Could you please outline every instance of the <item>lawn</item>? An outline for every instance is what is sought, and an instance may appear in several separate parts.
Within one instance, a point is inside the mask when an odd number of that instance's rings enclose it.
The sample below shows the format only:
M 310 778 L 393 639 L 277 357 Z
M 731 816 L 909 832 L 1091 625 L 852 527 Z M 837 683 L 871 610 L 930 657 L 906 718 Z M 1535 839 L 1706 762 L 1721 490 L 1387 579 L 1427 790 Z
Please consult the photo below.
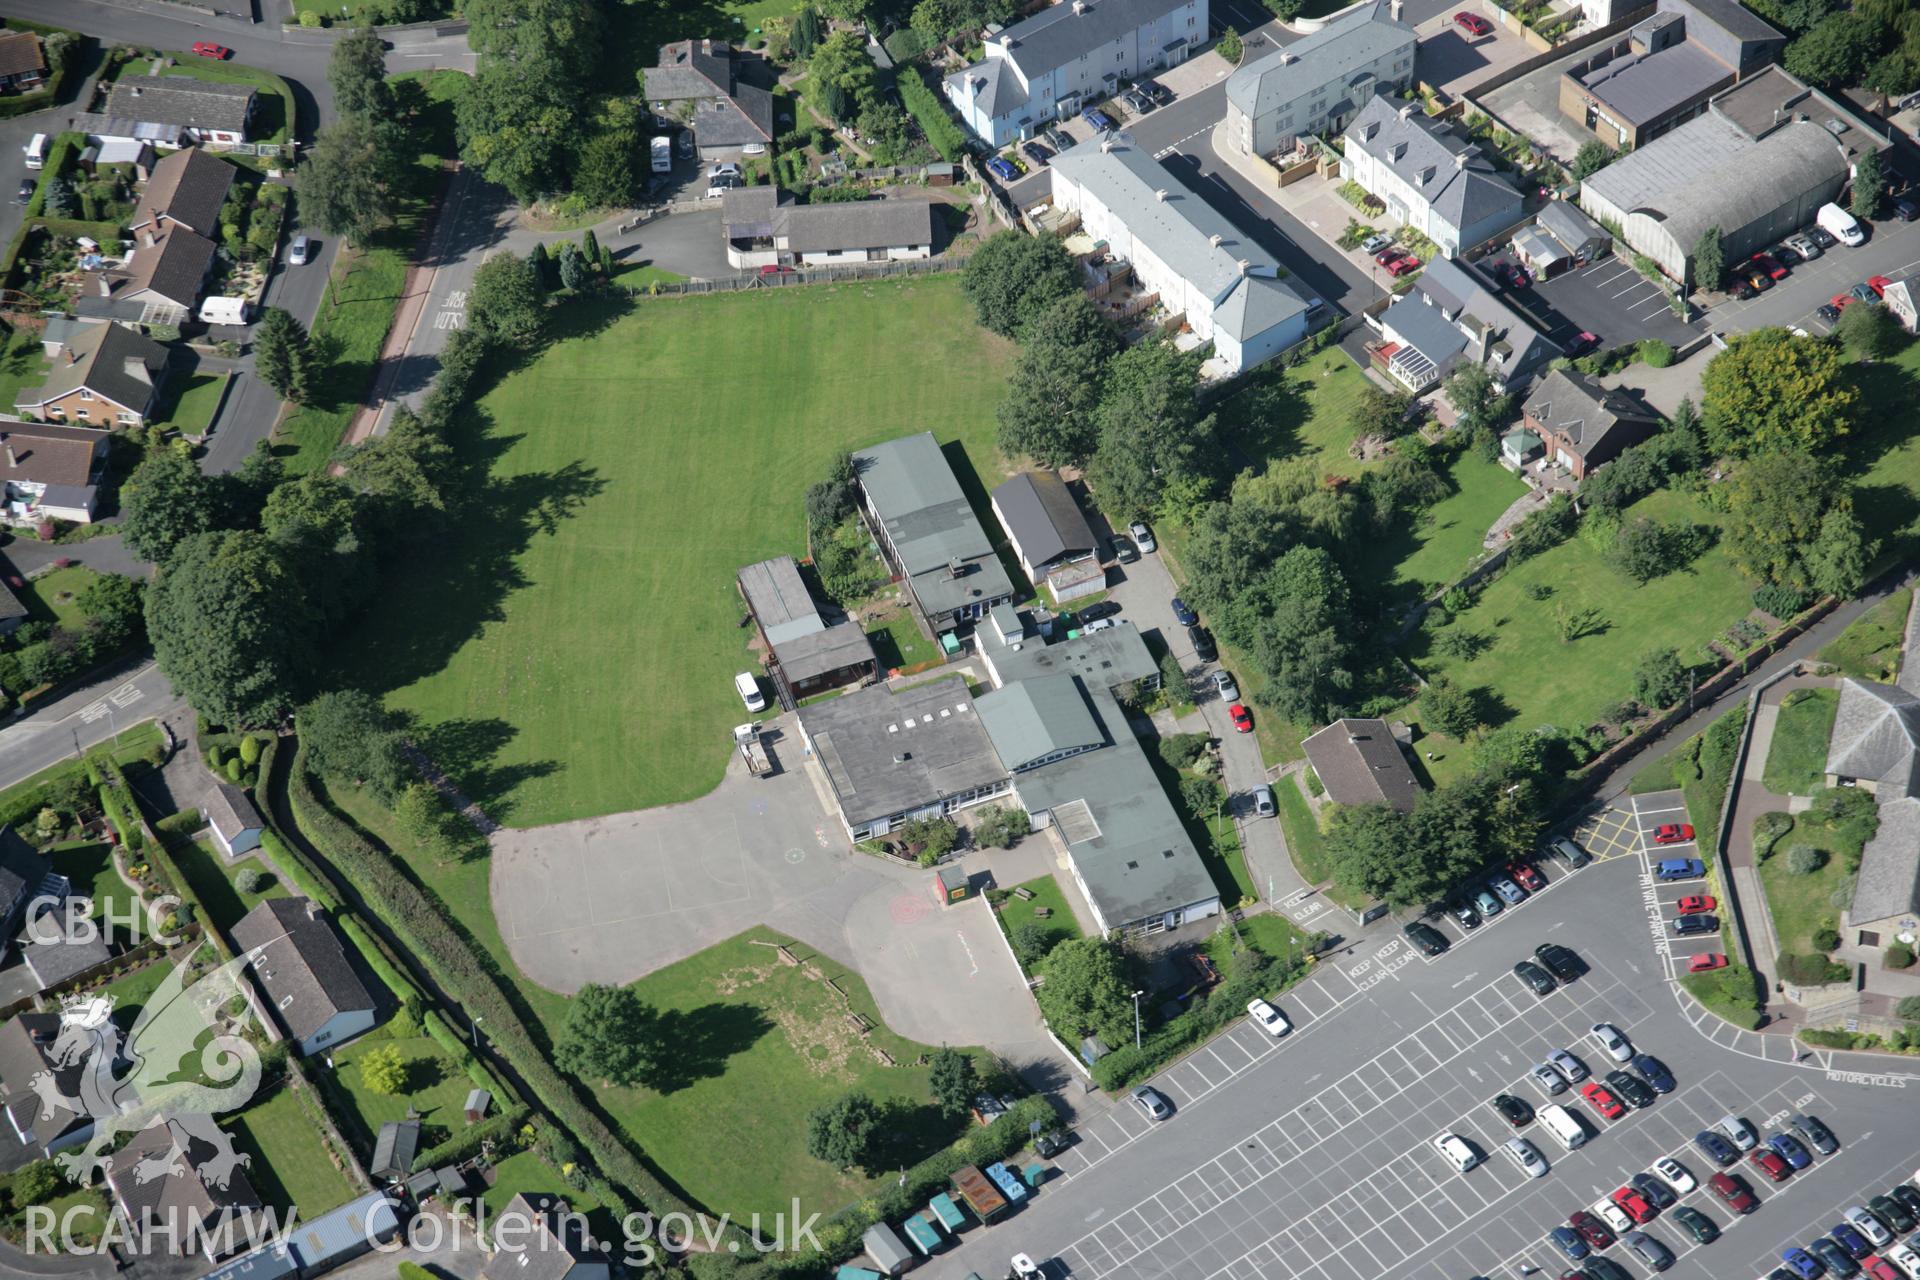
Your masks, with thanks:
M 394 81 L 417 80 L 424 85 L 430 107 L 422 126 L 414 131 L 423 148 L 412 167 L 410 187 L 394 224 L 377 234 L 368 245 L 343 249 L 333 268 L 328 290 L 312 328 L 314 340 L 336 343 L 336 356 L 320 375 L 312 402 L 289 414 L 276 435 L 292 449 L 282 451 L 284 464 L 295 474 L 316 470 L 331 458 L 371 384 L 403 290 L 408 261 L 441 178 L 442 156 L 452 153 L 452 109 L 468 78 L 459 72 L 439 71 L 393 77 Z
M 1218 407 L 1225 440 L 1245 465 L 1258 469 L 1275 462 L 1309 458 L 1321 474 L 1355 475 L 1378 463 L 1362 463 L 1347 452 L 1355 434 L 1351 414 L 1360 392 L 1369 384 L 1365 373 L 1343 352 L 1334 348 L 1295 369 L 1272 367 L 1255 374 L 1244 390 L 1235 393 Z
M 1781 703 L 1765 765 L 1763 779 L 1765 787 L 1779 795 L 1811 795 L 1823 786 L 1829 740 L 1837 709 L 1839 691 L 1830 689 L 1800 689 L 1789 694 Z
M 34 619 L 48 621 L 65 628 L 74 629 L 82 625 L 86 616 L 77 599 L 100 575 L 83 565 L 73 565 L 65 568 L 57 568 L 28 580 L 25 588 L 17 594 Z
M 1015 886 L 1015 890 L 1025 890 L 1034 895 L 1025 901 L 1015 893 L 1011 893 L 995 907 L 1002 927 L 1010 937 L 1023 925 L 1032 924 L 1044 929 L 1048 936 L 1047 946 L 1048 950 L 1062 942 L 1081 937 L 1082 932 L 1058 882 L 1053 875 L 1045 875 Z M 1037 908 L 1047 908 L 1050 914 L 1044 920 L 1037 915 Z
M 1485 533 L 1515 500 L 1527 493 L 1526 484 L 1499 464 L 1484 462 L 1470 449 L 1456 456 L 1445 472 L 1453 492 L 1420 515 L 1412 527 L 1373 544 L 1362 575 L 1374 582 L 1400 585 L 1404 594 L 1418 600 L 1457 580 L 1482 552 Z
M 1227 973 L 1234 948 L 1233 939 L 1236 928 L 1243 944 L 1283 965 L 1301 961 L 1307 953 L 1309 935 L 1293 926 L 1284 916 L 1269 912 L 1249 916 L 1237 925 L 1223 924 L 1206 942 L 1205 949 L 1222 973 Z
M 17 329 L 0 349 L 0 411 L 11 414 L 21 393 L 38 387 L 44 383 L 51 364 L 44 354 L 39 333 Z
M 174 429 L 188 436 L 203 436 L 209 428 L 229 377 L 225 374 L 204 373 L 174 377 L 166 383 L 162 393 L 162 402 L 153 419 L 154 425 L 160 429 Z
M 233 1135 L 237 1149 L 253 1156 L 246 1173 L 265 1208 L 285 1211 L 297 1206 L 302 1220 L 310 1220 L 352 1198 L 357 1189 L 333 1163 L 322 1146 L 314 1124 L 288 1085 L 280 1086 L 242 1112 L 222 1118 L 221 1125 Z
M 1818 653 L 1819 660 L 1837 667 L 1842 674 L 1880 682 L 1890 682 L 1897 678 L 1903 651 L 1905 627 L 1913 595 L 1912 588 L 1901 588 L 1864 613 Z
M 1272 786 L 1278 811 L 1277 817 L 1295 870 L 1308 885 L 1328 884 L 1324 895 L 1336 903 L 1354 910 L 1371 901 L 1366 895 L 1333 882 L 1333 864 L 1323 834 L 1307 799 L 1293 778 L 1283 776 Z
M 596 1240 L 613 1241 L 625 1238 L 611 1209 L 589 1192 L 573 1185 L 535 1150 L 522 1150 L 494 1165 L 495 1183 L 484 1193 L 483 1200 L 489 1220 L 495 1220 L 517 1193 L 539 1194 L 544 1193 L 562 1196 L 570 1208 L 586 1217 L 588 1230 Z
M 422 743 L 497 820 L 523 827 L 693 799 L 719 783 L 740 709 L 731 679 L 747 662 L 735 574 L 741 565 L 804 548 L 803 495 L 836 453 L 931 429 L 982 509 L 985 489 L 1001 477 L 993 415 L 1013 348 L 976 326 L 955 275 L 892 283 L 817 286 L 637 303 L 577 301 L 555 315 L 556 341 L 528 365 L 506 374 L 464 419 L 454 444 L 463 460 L 490 469 L 483 491 L 467 495 L 475 514 L 400 568 L 394 592 L 412 607 L 375 614 L 349 649 L 360 678 L 424 724 Z
M 89 843 L 64 849 L 52 856 L 50 869 L 68 878 L 78 895 L 89 898 L 93 904 L 95 916 L 109 915 L 115 920 L 125 920 L 132 912 L 138 897 L 120 876 L 113 865 L 110 845 Z
M 1582 728 L 1633 694 L 1633 668 L 1648 651 L 1672 648 L 1687 657 L 1751 611 L 1751 586 L 1720 545 L 1708 550 L 1688 568 L 1639 585 L 1607 564 L 1600 551 L 1584 537 L 1579 536 L 1514 566 L 1487 586 L 1454 625 L 1489 637 L 1492 643 L 1476 659 L 1463 660 L 1425 652 L 1424 632 L 1414 638 L 1414 662 L 1426 677 L 1445 676 L 1480 695 L 1488 724 Z M 1663 490 L 1632 506 L 1626 516 L 1717 525 L 1719 518 L 1688 494 Z M 1422 747 L 1437 754 L 1428 764 L 1438 781 L 1449 781 L 1467 769 L 1467 752 L 1432 735 Z M 1557 616 L 1562 611 L 1592 610 L 1595 616 L 1590 632 L 1568 644 L 1560 638 Z M 1418 722 L 1418 704 L 1410 704 L 1397 715 Z M 1544 588 L 1546 599 L 1531 599 L 1527 588 Z
M 213 847 L 203 841 L 175 848 L 171 852 L 193 891 L 200 899 L 216 928 L 229 936 L 234 925 L 262 901 L 289 896 L 290 890 L 256 858 L 246 857 L 230 863 Z M 241 891 L 236 882 L 240 871 L 253 867 L 267 876 L 267 884 L 260 892 L 248 894 Z
M 1831 821 L 1819 806 L 1794 815 L 1793 826 L 1773 842 L 1770 855 L 1759 861 L 1759 873 L 1781 951 L 1807 954 L 1818 951 L 1811 940 L 1815 931 L 1838 926 L 1838 909 L 1832 900 L 1835 892 L 1849 886 L 1858 868 L 1862 841 Z M 1796 876 L 1788 869 L 1789 851 L 1797 845 L 1808 845 L 1827 854 L 1821 866 L 1810 874 Z
M 95 995 L 111 997 L 116 1018 L 122 1026 L 130 1028 L 144 1005 L 168 975 L 172 963 L 167 958 L 161 957 L 132 972 L 115 979 L 94 991 Z
M 410 1107 L 423 1123 L 422 1152 L 442 1143 L 464 1126 L 463 1105 L 474 1084 L 459 1065 L 450 1059 L 436 1041 L 423 1034 L 397 1039 L 376 1031 L 331 1054 L 334 1064 L 331 1079 L 348 1102 L 344 1109 L 359 1120 L 359 1132 L 349 1132 L 348 1139 L 368 1154 L 382 1124 L 407 1119 Z M 367 1087 L 362 1079 L 361 1062 L 372 1051 L 397 1047 L 408 1065 L 407 1092 L 385 1096 Z
M 901 605 L 896 607 L 876 626 L 870 627 L 867 632 L 882 670 L 902 670 L 938 660 L 939 654 L 934 642 L 926 638 L 907 607 Z
M 661 1012 L 666 1040 L 677 1048 L 661 1089 L 602 1088 L 598 1092 L 601 1105 L 696 1204 L 733 1214 L 790 1212 L 831 1211 L 890 1182 L 893 1170 L 914 1163 L 955 1138 L 959 1130 L 931 1107 L 928 1069 L 910 1065 L 932 1050 L 887 1031 L 861 979 L 799 944 L 790 944 L 804 965 L 785 965 L 767 943 L 787 940 L 757 928 L 659 971 L 634 985 L 646 1002 Z M 803 1123 L 808 1113 L 851 1090 L 862 1091 L 888 1109 L 894 1148 L 885 1159 L 889 1171 L 876 1179 L 837 1170 L 807 1154 Z M 874 1024 L 868 1043 L 885 1050 L 899 1066 L 886 1066 L 874 1057 L 847 1021 L 846 1006 Z M 835 979 L 848 998 L 848 1006 L 813 975 Z

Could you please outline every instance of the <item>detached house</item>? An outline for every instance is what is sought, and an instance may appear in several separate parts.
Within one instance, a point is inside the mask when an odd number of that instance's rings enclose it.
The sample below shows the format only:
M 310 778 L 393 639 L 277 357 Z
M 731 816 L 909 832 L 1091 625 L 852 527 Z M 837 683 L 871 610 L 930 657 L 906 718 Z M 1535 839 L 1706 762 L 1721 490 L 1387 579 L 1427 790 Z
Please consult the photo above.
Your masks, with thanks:
M 154 164 L 146 186 L 138 200 L 132 229 L 138 232 L 149 227 L 160 232 L 176 225 L 210 240 L 217 232 L 220 211 L 232 186 L 236 173 L 235 167 L 200 148 L 186 148 L 168 154 Z
M 22 523 L 53 519 L 90 524 L 97 506 L 98 481 L 106 463 L 109 440 L 106 432 L 87 428 L 35 423 L 0 418 L 0 489 L 7 519 Z
M 102 1046 L 110 1042 L 111 1033 L 105 1024 L 111 1010 L 102 1000 L 89 1000 L 66 1005 L 61 1012 L 25 1012 L 0 1024 L 0 1111 L 4 1111 L 13 1137 L 35 1155 L 46 1156 L 90 1139 L 97 1119 L 92 1115 L 44 1105 L 34 1082 L 43 1075 L 50 1076 L 60 1097 L 80 1098 L 84 1084 L 99 1085 L 103 1096 L 113 1096 L 112 1073 L 126 1067 L 106 1053 L 88 1053 L 55 1061 L 50 1048 L 63 1031 L 97 1035 Z M 88 1083 L 89 1075 L 101 1078 Z
M 1417 103 L 1380 95 L 1361 108 L 1346 131 L 1341 174 L 1384 202 L 1390 216 L 1429 237 L 1447 258 L 1478 245 L 1520 222 L 1525 213 L 1522 192 L 1499 174 L 1473 143 L 1454 135 L 1449 126 L 1425 116 Z
M 983 59 L 945 78 L 942 88 L 967 127 L 994 148 L 1034 134 L 1055 121 L 1069 118 L 1115 94 L 1123 82 L 1182 62 L 1209 38 L 1209 0 L 1062 0 L 1005 29 L 988 28 L 983 39 Z
M 1428 265 L 1411 290 L 1396 301 L 1374 323 L 1382 337 L 1366 346 L 1373 366 L 1415 395 L 1438 382 L 1464 360 L 1482 365 L 1491 372 L 1500 388 L 1516 388 L 1543 364 L 1561 351 L 1490 290 L 1468 268 L 1443 258 Z
M 1099 557 L 1099 542 L 1070 490 L 1056 472 L 1021 472 L 991 492 L 990 502 L 1024 571 L 1035 585 L 1044 584 L 1057 603 L 1095 593 L 1105 587 L 1105 571 Z
M 341 944 L 316 903 L 307 898 L 282 898 L 263 901 L 232 928 L 234 946 L 253 957 L 255 977 L 299 1053 L 304 1056 L 351 1039 L 375 1026 L 376 1004 L 353 968 Z
M 126 132 L 109 134 L 175 145 L 187 143 L 236 144 L 246 142 L 257 93 L 251 85 L 202 81 L 187 76 L 125 76 L 111 88 L 103 115 L 106 123 L 116 123 Z M 89 126 L 82 132 L 97 132 Z
M 1575 479 L 1584 479 L 1592 470 L 1619 456 L 1624 450 L 1651 437 L 1661 429 L 1660 418 L 1619 391 L 1603 388 L 1585 375 L 1569 369 L 1555 369 L 1543 378 L 1523 407 L 1523 427 L 1539 438 L 1548 460 L 1564 465 Z M 1518 460 L 1508 451 L 1509 462 Z
M 124 427 L 143 424 L 155 403 L 168 366 L 168 352 L 157 343 L 116 323 L 87 325 L 71 335 L 51 358 L 52 367 L 44 385 L 22 393 L 14 408 L 57 423 L 63 422 L 99 428 Z
M 75 303 L 75 311 L 81 318 L 115 320 L 146 324 L 177 324 L 190 315 L 215 262 L 216 246 L 213 240 L 171 220 L 149 216 L 135 235 L 136 245 L 120 265 L 87 273 L 85 290 Z
M 1385 721 L 1375 718 L 1345 718 L 1332 723 L 1305 739 L 1302 745 L 1309 762 L 1333 803 L 1345 805 L 1386 805 L 1403 813 L 1414 810 L 1422 789 L 1407 760 L 1401 741 Z
M 211 1262 L 225 1256 L 247 1241 L 249 1221 L 264 1209 L 243 1168 L 217 1169 L 211 1164 L 218 1152 L 213 1143 L 200 1136 L 200 1131 L 213 1126 L 209 1116 L 192 1123 L 157 1122 L 115 1153 L 106 1161 L 106 1180 L 116 1206 L 142 1251 L 185 1257 L 197 1252 Z
M 722 199 L 721 219 L 728 260 L 736 268 L 747 270 L 779 264 L 805 266 L 932 257 L 937 230 L 932 201 L 910 197 L 806 205 L 782 204 L 778 190 L 770 185 L 730 189 Z
M 37 88 L 45 83 L 48 67 L 41 36 L 31 31 L 0 31 L 0 92 L 21 92 Z
M 734 156 L 749 148 L 769 146 L 774 138 L 772 91 L 748 82 L 740 76 L 742 55 L 725 41 L 705 39 L 681 41 L 661 48 L 658 65 L 644 72 L 644 92 L 657 115 L 679 119 L 692 132 L 700 157 L 710 159 Z

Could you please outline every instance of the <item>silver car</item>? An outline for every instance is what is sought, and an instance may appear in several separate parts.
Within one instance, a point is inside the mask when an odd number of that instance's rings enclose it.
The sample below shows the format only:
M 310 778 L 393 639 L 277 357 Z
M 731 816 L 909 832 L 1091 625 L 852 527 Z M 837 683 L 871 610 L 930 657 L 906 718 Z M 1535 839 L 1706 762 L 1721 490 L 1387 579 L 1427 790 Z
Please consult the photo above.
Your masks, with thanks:
M 1591 1025 L 1590 1037 L 1598 1044 L 1617 1062 L 1625 1063 L 1633 1058 L 1633 1049 L 1625 1035 L 1613 1024 L 1602 1022 Z
M 1215 694 L 1221 701 L 1238 702 L 1241 696 L 1237 683 L 1229 672 L 1222 669 L 1213 673 L 1212 682 Z
M 1128 533 L 1142 554 L 1151 554 L 1157 550 L 1157 545 L 1149 529 L 1143 522 L 1135 521 L 1129 525 Z
M 1172 1116 L 1172 1109 L 1164 1096 L 1150 1086 L 1141 1085 L 1132 1090 L 1130 1096 L 1135 1103 L 1151 1121 L 1162 1121 Z
M 311 240 L 304 234 L 297 234 L 290 242 L 287 255 L 287 261 L 289 266 L 299 266 L 304 265 L 309 261 L 311 249 Z
M 1578 1084 L 1590 1075 L 1589 1069 L 1582 1061 L 1566 1049 L 1554 1049 L 1548 1056 L 1547 1061 L 1561 1073 L 1569 1083 Z
M 1758 1135 L 1752 1125 L 1742 1118 L 1729 1114 L 1717 1122 L 1715 1127 L 1743 1153 L 1755 1148 L 1759 1141 Z
M 1549 1096 L 1565 1092 L 1569 1086 L 1566 1078 L 1552 1064 L 1542 1063 L 1532 1067 L 1529 1072 L 1537 1085 Z
M 1643 1232 L 1635 1230 L 1623 1235 L 1622 1241 L 1648 1268 L 1656 1272 L 1664 1271 L 1673 1265 L 1676 1257 L 1665 1244 Z
M 1278 812 L 1273 792 L 1270 786 L 1263 784 L 1253 788 L 1252 797 L 1254 812 L 1257 817 L 1273 817 Z

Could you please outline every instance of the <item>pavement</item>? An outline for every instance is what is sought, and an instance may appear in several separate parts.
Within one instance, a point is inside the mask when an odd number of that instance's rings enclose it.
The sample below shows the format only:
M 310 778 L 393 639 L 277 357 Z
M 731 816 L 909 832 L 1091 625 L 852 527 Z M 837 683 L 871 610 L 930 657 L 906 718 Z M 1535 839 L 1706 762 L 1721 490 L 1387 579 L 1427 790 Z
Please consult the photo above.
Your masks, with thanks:
M 0 788 L 10 786 L 108 739 L 142 721 L 190 712 L 151 659 L 144 656 L 101 669 L 88 683 L 8 724 L 0 734 Z
M 1174 1118 L 1157 1125 L 1124 1105 L 1083 1126 L 1031 1203 L 1005 1225 L 974 1231 L 928 1266 L 933 1277 L 998 1274 L 1016 1249 L 1050 1261 L 1051 1272 L 1081 1280 L 1178 1275 L 1204 1280 L 1517 1278 L 1532 1269 L 1566 1271 L 1543 1234 L 1662 1156 L 1676 1156 L 1703 1181 L 1710 1167 L 1690 1146 L 1691 1135 L 1731 1109 L 1764 1126 L 1797 1109 L 1815 1112 L 1839 1134 L 1843 1150 L 1781 1186 L 1748 1177 L 1763 1207 L 1739 1221 L 1699 1190 L 1684 1198 L 1723 1228 L 1722 1239 L 1702 1248 L 1660 1221 L 1646 1229 L 1679 1254 L 1675 1278 L 1766 1274 L 1781 1242 L 1804 1239 L 1912 1168 L 1910 1113 L 1899 1090 L 1920 1079 L 1905 1061 L 1815 1052 L 1798 1062 L 1791 1040 L 1743 1033 L 1700 1013 L 1669 981 L 1669 957 L 1644 925 L 1648 850 L 1637 842 L 1575 874 L 1548 867 L 1549 887 L 1427 961 L 1396 937 L 1319 966 L 1306 982 L 1277 1000 L 1297 1029 L 1276 1041 L 1244 1022 L 1151 1081 L 1175 1106 Z M 1531 1181 L 1494 1150 L 1513 1132 L 1487 1102 L 1508 1091 L 1539 1105 L 1548 1100 L 1526 1074 L 1552 1048 L 1566 1046 L 1596 1068 L 1605 1057 L 1585 1035 L 1596 1021 L 1611 1021 L 1673 1069 L 1680 1089 L 1610 1123 L 1579 1099 L 1572 1102 L 1593 1139 L 1571 1153 L 1528 1126 L 1552 1171 Z M 1575 949 L 1589 970 L 1580 980 L 1539 999 L 1505 970 L 1544 938 Z M 1440 1132 L 1461 1134 L 1488 1158 L 1462 1175 L 1432 1148 Z

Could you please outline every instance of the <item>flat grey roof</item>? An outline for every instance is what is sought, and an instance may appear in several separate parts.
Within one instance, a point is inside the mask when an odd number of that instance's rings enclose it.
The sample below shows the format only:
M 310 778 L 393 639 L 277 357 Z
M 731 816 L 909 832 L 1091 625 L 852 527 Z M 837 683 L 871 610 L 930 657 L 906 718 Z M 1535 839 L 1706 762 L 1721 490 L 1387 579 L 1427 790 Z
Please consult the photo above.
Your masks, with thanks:
M 1079 675 L 1089 683 L 1112 687 L 1125 682 L 1144 679 L 1157 673 L 1158 667 L 1138 629 L 1122 618 L 1116 626 L 1095 631 L 1084 631 L 1066 640 L 1044 645 L 1038 637 L 1022 637 L 1019 650 L 993 641 L 989 628 L 977 632 L 988 645 L 988 658 L 998 679 L 1004 682 L 1025 680 L 1061 672 Z
M 1687 0 L 1686 6 L 1741 40 L 1760 41 L 1780 39 L 1782 34 L 1736 0 Z
M 776 659 L 790 681 L 800 682 L 852 666 L 875 663 L 875 657 L 871 641 L 856 623 L 843 622 L 824 629 L 798 636 L 774 646 Z
M 1685 41 L 1645 55 L 1625 55 L 1580 77 L 1582 85 L 1614 114 L 1630 125 L 1644 125 L 1659 119 L 1732 77 L 1735 70 L 1692 42 Z
M 739 571 L 738 578 L 744 596 L 770 642 L 777 647 L 784 641 L 825 630 L 826 624 L 802 579 L 796 561 L 790 556 L 781 556 L 747 566 Z
M 963 679 L 958 674 L 894 693 L 883 684 L 801 708 L 797 714 L 806 736 L 813 744 L 848 823 L 855 826 L 1002 781 L 1009 775 L 998 759 Z

